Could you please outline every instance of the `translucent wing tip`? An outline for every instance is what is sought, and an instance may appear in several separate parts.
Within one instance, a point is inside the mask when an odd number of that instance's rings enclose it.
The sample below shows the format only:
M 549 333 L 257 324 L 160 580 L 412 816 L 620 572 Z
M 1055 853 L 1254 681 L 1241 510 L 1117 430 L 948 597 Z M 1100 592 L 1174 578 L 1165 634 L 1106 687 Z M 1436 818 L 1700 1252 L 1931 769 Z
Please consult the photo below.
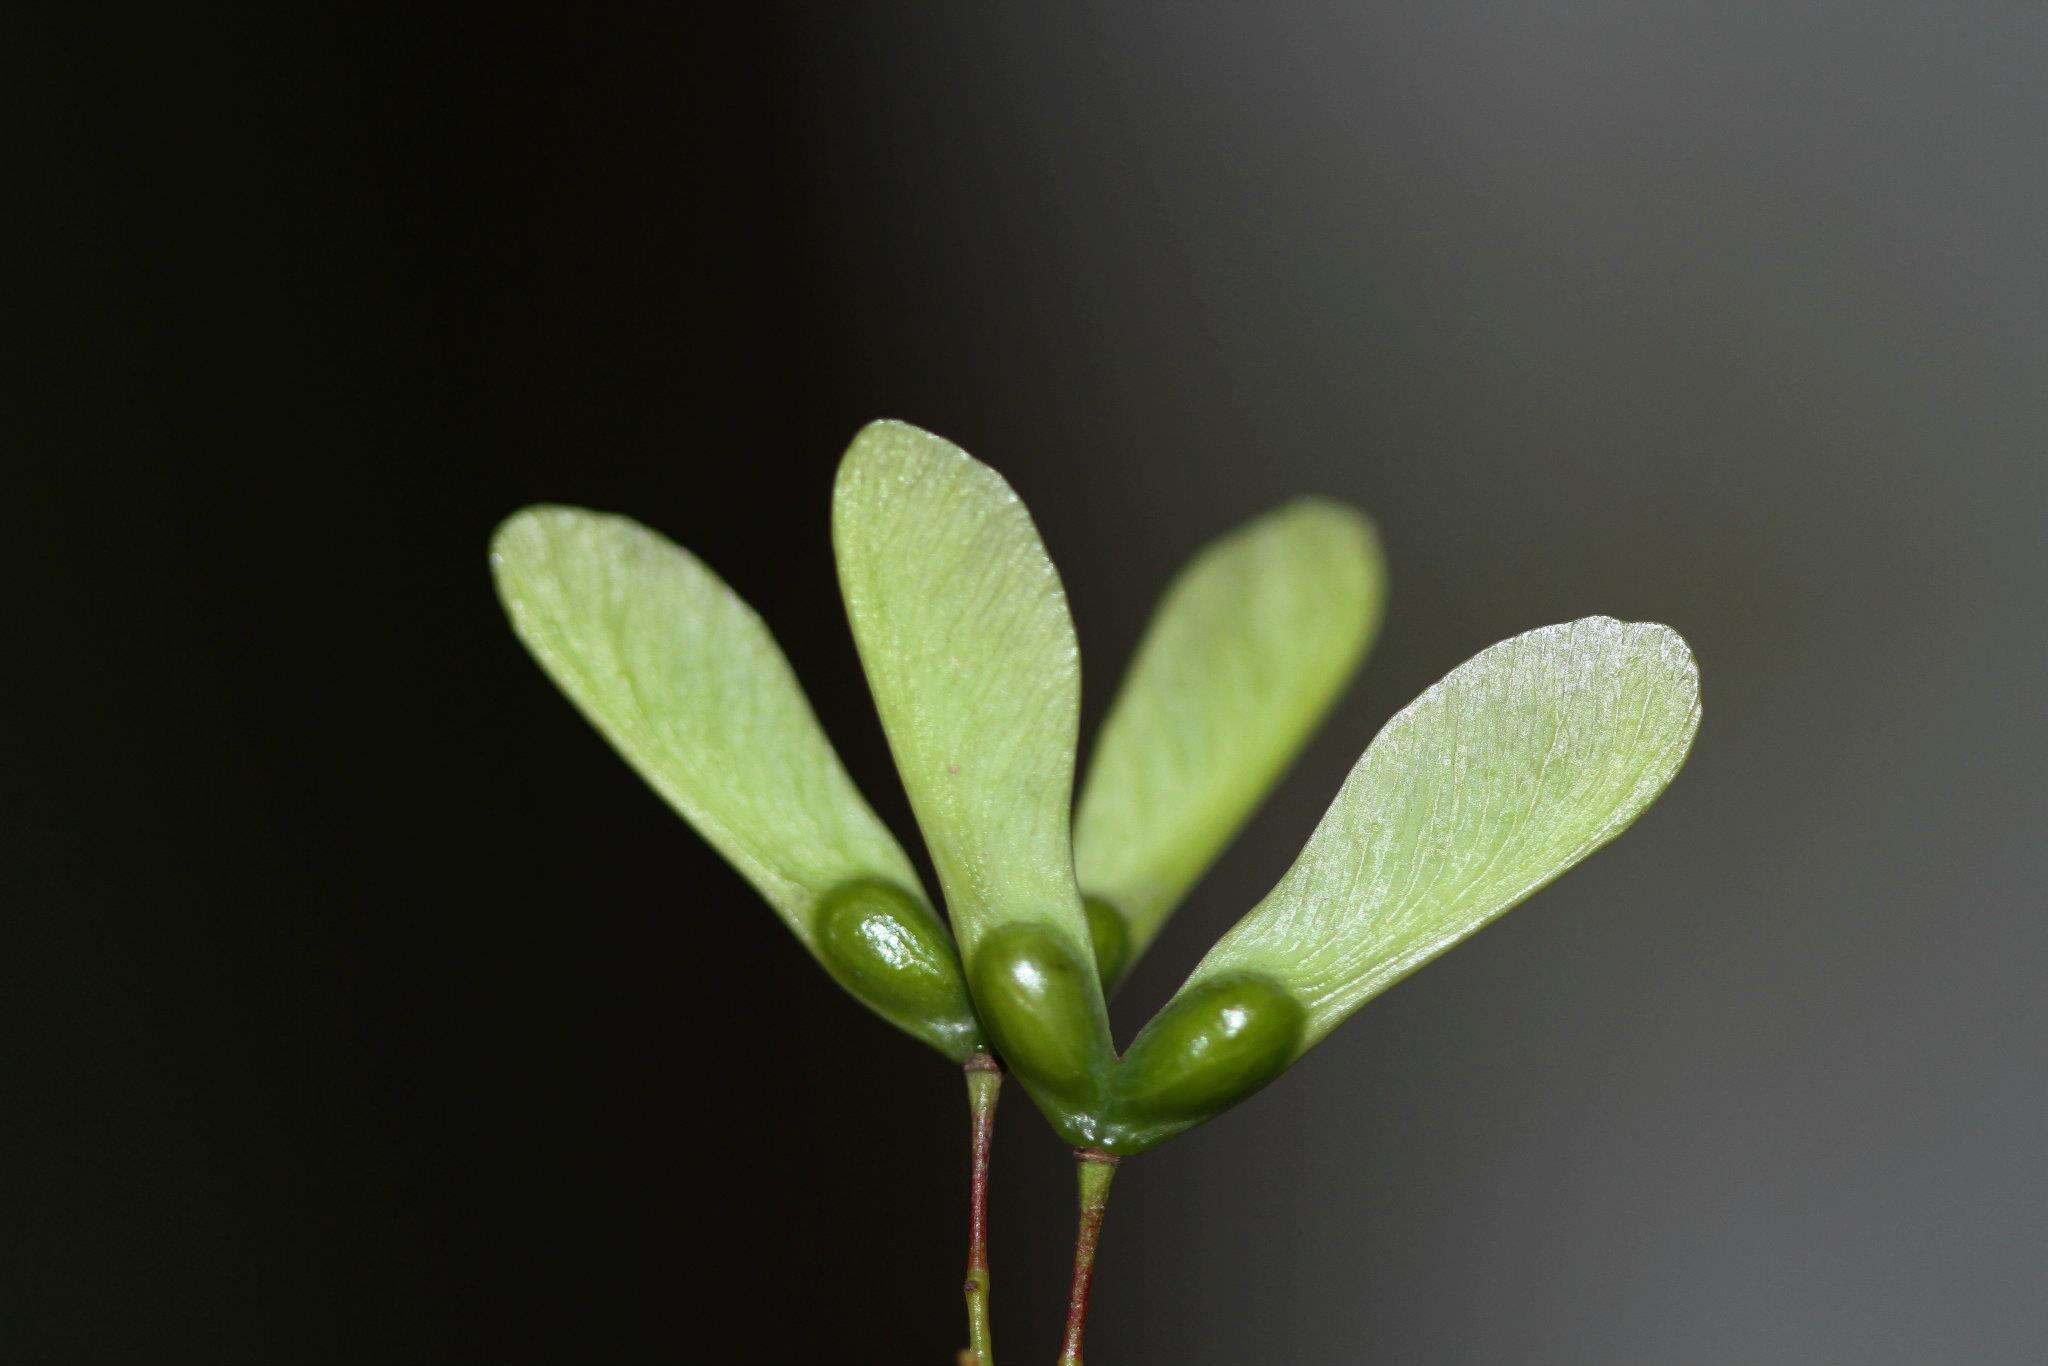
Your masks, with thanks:
M 1580 648 L 1646 648 L 1675 662 L 1682 661 L 1690 668 L 1693 655 L 1684 638 L 1670 626 L 1657 622 L 1628 621 L 1602 614 L 1595 614 L 1568 621 L 1533 628 L 1500 643 L 1505 644 L 1522 641 L 1533 643 L 1549 638 Z
M 1683 693 L 1689 708 L 1690 721 L 1679 757 L 1681 761 L 1696 734 L 1701 715 L 1700 680 L 1697 660 L 1688 642 L 1673 628 L 1660 622 L 1631 622 L 1603 615 L 1595 615 L 1535 629 L 1513 640 L 1545 644 L 1588 659 L 1639 661 L 1650 671 L 1663 679 L 1667 688 Z
M 1340 554 L 1363 574 L 1383 584 L 1386 574 L 1384 549 L 1376 525 L 1366 513 L 1356 505 L 1328 495 L 1310 494 L 1292 498 L 1246 526 L 1247 532 L 1262 528 L 1284 528 L 1294 535 L 1314 538 L 1331 552 Z
M 912 461 L 953 460 L 979 465 L 965 451 L 946 439 L 906 421 L 885 418 L 871 421 L 860 428 L 850 443 L 840 465 L 838 482 L 842 483 L 865 466 L 883 461 Z
M 1546 633 L 1572 633 L 1572 645 L 1621 650 L 1635 650 L 1649 655 L 1653 662 L 1667 667 L 1672 673 L 1688 676 L 1697 684 L 1698 674 L 1696 658 L 1688 642 L 1672 627 L 1658 622 L 1631 622 L 1603 615 L 1593 615 L 1570 622 L 1537 629 L 1527 634 L 1534 636 Z
M 1002 473 L 948 439 L 899 419 L 876 419 L 857 431 L 838 467 L 833 490 L 835 538 L 839 530 L 839 523 L 864 487 L 877 487 L 900 491 L 931 480 L 979 487 L 998 503 L 1022 506 L 1022 500 Z
M 488 562 L 498 597 L 516 626 L 520 624 L 522 604 L 521 583 L 546 557 L 553 530 L 577 510 L 549 504 L 537 504 L 518 510 L 499 523 L 489 541 Z
M 856 432 L 841 463 L 840 476 L 843 481 L 850 469 L 879 461 L 956 463 L 978 469 L 988 468 L 957 444 L 940 435 L 901 419 L 883 418 L 868 422 Z
M 1659 622 L 1631 622 L 1604 615 L 1593 615 L 1566 622 L 1538 627 L 1508 639 L 1474 657 L 1475 661 L 1505 647 L 1544 648 L 1588 660 L 1641 660 L 1657 672 L 1673 680 L 1684 681 L 1697 695 L 1699 677 L 1696 659 L 1687 641 L 1674 628 Z
M 541 503 L 518 509 L 497 525 L 489 541 L 489 561 L 494 569 L 502 569 L 539 550 L 552 535 L 575 529 L 593 530 L 607 526 L 638 531 L 645 530 L 629 518 L 565 504 Z
M 558 512 L 566 510 L 555 505 L 537 504 L 519 509 L 502 520 L 493 531 L 489 543 L 489 561 L 495 571 L 525 552 Z
M 854 444 L 858 445 L 867 440 L 894 439 L 921 439 L 941 442 L 945 444 L 944 439 L 929 431 L 907 421 L 893 418 L 878 418 L 866 423 L 856 435 Z
M 1376 535 L 1373 523 L 1364 511 L 1354 504 L 1333 496 L 1321 494 L 1302 494 L 1294 497 L 1274 508 L 1267 516 L 1274 520 L 1294 520 L 1327 524 L 1371 537 Z

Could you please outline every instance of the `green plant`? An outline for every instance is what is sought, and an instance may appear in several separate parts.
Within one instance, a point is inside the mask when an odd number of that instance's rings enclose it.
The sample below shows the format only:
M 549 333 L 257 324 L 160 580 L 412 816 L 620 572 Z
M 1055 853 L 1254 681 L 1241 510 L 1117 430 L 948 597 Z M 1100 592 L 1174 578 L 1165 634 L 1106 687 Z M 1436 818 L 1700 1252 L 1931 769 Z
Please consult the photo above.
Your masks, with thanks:
M 832 977 L 873 1011 L 966 1069 L 970 1101 L 969 1361 L 991 1366 L 985 1224 L 989 1126 L 1005 1066 L 1077 1155 L 1081 1218 L 1061 1363 L 1078 1363 L 1101 1218 L 1117 1164 L 1236 1105 L 1280 1074 L 1364 1002 L 1541 888 L 1624 829 L 1669 783 L 1689 750 L 1700 712 L 1691 652 L 1669 628 L 1596 617 L 1534 630 L 1481 651 L 1400 712 L 1369 745 L 1289 872 L 1220 940 L 1120 1058 L 1112 1044 L 1106 998 L 1282 772 L 1350 678 L 1377 629 L 1385 592 L 1379 545 L 1360 514 L 1326 500 L 1303 500 L 1262 516 L 1205 549 L 1168 587 L 1109 715 L 1074 809 L 1080 665 L 1063 589 L 1026 510 L 998 474 L 934 435 L 885 421 L 862 430 L 840 465 L 831 524 L 848 617 L 896 764 L 936 872 L 948 917 L 942 922 L 903 851 L 853 786 L 761 620 L 698 560 L 632 521 L 565 507 L 530 508 L 504 523 L 491 551 L 499 592 L 517 633 L 545 670 L 631 765 L 751 883 Z

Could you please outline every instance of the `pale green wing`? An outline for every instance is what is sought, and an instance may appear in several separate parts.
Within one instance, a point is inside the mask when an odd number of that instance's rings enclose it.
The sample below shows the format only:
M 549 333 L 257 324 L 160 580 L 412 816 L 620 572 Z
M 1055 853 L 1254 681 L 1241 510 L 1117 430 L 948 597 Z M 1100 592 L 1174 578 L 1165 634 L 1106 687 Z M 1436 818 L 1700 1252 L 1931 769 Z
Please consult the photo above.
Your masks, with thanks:
M 1100 733 L 1080 799 L 1075 829 L 1075 858 L 1081 889 L 1122 916 L 1130 945 L 1123 967 L 1134 963 L 1193 885 L 1234 837 L 1300 750 L 1351 678 L 1380 624 L 1385 598 L 1384 562 L 1376 536 L 1361 513 L 1331 500 L 1301 499 L 1259 517 L 1205 547 L 1173 580 L 1156 610 Z
M 1252 974 L 1276 981 L 1306 1009 L 1299 1055 L 1368 999 L 1540 889 L 1624 830 L 1669 784 L 1689 750 L 1700 717 L 1698 673 L 1686 643 L 1666 626 L 1593 617 L 1531 631 L 1486 649 L 1436 684 L 1390 721 L 1365 752 L 1297 860 L 1273 891 L 1210 951 L 1181 991 L 1230 974 Z
M 876 422 L 857 435 L 841 465 L 834 493 L 833 538 L 849 619 L 897 767 L 932 857 L 964 960 L 989 930 L 1025 920 L 1054 930 L 1084 965 L 1094 961 L 1075 885 L 1071 847 L 1071 800 L 1078 719 L 1079 654 L 1064 592 L 1026 508 L 999 474 L 938 437 L 899 422 Z
M 629 519 L 566 507 L 535 507 L 505 521 L 492 542 L 491 561 L 501 599 L 519 637 L 550 677 L 638 773 L 755 887 L 814 955 L 814 912 L 820 897 L 857 880 L 883 880 L 923 905 L 917 874 L 902 849 L 856 789 L 819 725 L 788 663 L 759 617 L 695 556 Z

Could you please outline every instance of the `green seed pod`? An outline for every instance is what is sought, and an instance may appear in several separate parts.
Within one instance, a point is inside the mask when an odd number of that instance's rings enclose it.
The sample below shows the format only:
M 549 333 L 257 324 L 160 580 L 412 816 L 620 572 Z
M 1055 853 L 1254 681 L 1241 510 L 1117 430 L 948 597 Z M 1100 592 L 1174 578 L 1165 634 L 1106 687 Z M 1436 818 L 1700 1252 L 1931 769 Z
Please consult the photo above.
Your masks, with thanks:
M 1095 954 L 1098 973 L 1105 994 L 1111 991 L 1120 980 L 1129 960 L 1130 936 L 1128 925 L 1121 913 L 1108 900 L 1092 895 L 1084 896 L 1084 909 Z
M 1273 980 L 1242 974 L 1205 983 L 1172 1002 L 1139 1034 L 1116 1071 L 1112 1112 L 1118 1140 L 1111 1144 L 1112 1151 L 1139 1151 L 1178 1130 L 1227 1109 L 1276 1077 L 1296 1056 L 1306 1016 L 1302 1006 Z
M 958 955 L 946 931 L 933 914 L 900 889 L 884 882 L 863 880 L 839 886 L 819 901 L 814 924 L 814 943 L 818 958 L 840 986 L 893 1024 L 957 1060 L 983 1047 L 983 1034 L 970 1002 Z
M 1062 1117 L 1051 1112 L 1055 1108 L 1077 1116 L 1094 1106 L 1114 1056 L 1098 988 L 1074 953 L 1050 929 L 1015 921 L 990 932 L 979 945 L 969 971 L 973 998 L 1002 1058 L 1059 1125 Z

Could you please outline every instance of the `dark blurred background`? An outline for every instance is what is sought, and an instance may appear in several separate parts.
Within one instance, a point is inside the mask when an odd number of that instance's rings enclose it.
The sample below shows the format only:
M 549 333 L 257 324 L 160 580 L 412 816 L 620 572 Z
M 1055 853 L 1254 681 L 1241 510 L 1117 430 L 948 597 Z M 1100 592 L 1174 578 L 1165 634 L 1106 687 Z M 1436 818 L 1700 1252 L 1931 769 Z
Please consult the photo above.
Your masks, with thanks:
M 965 1114 L 957 1075 L 844 1000 L 757 902 L 559 701 L 501 623 L 482 557 L 494 521 L 537 498 L 628 511 L 698 550 L 768 617 L 870 798 L 914 845 L 837 602 L 825 528 L 831 467 L 862 421 L 896 415 L 949 435 L 1006 472 L 1035 511 L 1074 598 L 1092 729 L 1163 579 L 1201 540 L 1303 489 L 1355 500 L 1380 521 L 1396 580 L 1383 642 L 1325 735 L 1157 946 L 1116 1010 L 1124 1038 L 1280 872 L 1378 723 L 1473 650 L 1520 629 L 1596 611 L 1675 624 L 1702 661 L 1707 717 L 1690 767 L 1637 829 L 1535 903 L 1379 1001 L 1258 1100 L 1126 1169 L 1109 1219 L 1091 1361 L 1215 1363 L 2031 1363 L 2048 1333 L 2043 648 L 2048 547 L 2048 9 L 2037 3 L 1444 3 L 1394 6 L 674 6 L 535 12 L 355 6 L 9 10 L 5 352 L 0 378 L 7 614 L 0 1354 L 20 1360 L 948 1362 L 959 1340 Z M 1003 1359 L 1050 1359 L 1070 1237 L 1069 1166 L 1024 1097 L 1010 1095 L 997 1154 L 995 1295 Z

